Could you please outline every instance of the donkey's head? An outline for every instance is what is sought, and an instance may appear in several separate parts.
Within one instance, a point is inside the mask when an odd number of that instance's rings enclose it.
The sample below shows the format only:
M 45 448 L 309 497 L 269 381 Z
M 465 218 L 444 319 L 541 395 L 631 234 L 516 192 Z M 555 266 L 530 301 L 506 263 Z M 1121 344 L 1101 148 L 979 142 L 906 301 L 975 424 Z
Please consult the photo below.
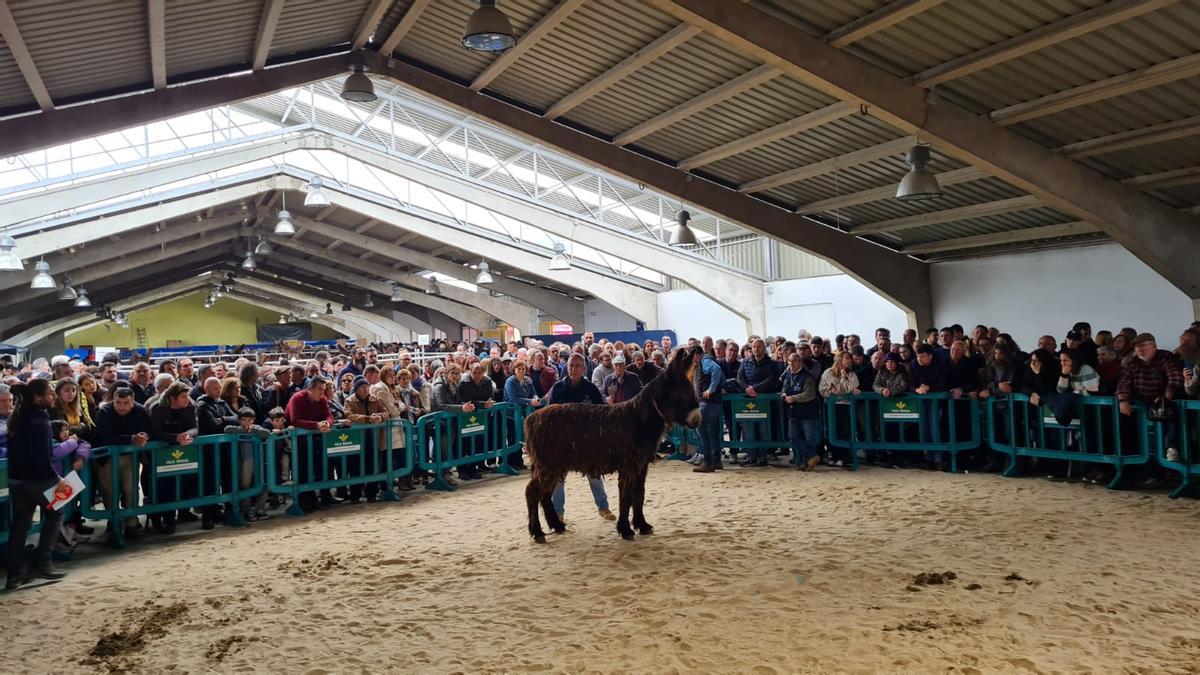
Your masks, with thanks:
M 645 392 L 662 415 L 668 422 L 695 428 L 699 425 L 700 419 L 699 404 L 692 382 L 692 373 L 702 355 L 702 350 L 698 346 L 690 349 L 682 348 L 676 350 L 664 373 L 654 379 Z

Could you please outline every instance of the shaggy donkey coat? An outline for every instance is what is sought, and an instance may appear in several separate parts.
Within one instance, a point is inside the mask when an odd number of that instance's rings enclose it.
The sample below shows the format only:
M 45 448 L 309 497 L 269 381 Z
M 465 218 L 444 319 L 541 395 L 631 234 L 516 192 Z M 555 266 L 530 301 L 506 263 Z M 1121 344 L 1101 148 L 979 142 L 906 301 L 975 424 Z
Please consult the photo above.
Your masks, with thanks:
M 643 515 L 647 466 L 654 460 L 662 437 L 672 423 L 696 427 L 699 422 L 698 401 L 690 378 L 694 365 L 702 352 L 696 348 L 677 350 L 667 368 L 647 384 L 637 396 L 621 404 L 606 406 L 573 403 L 552 405 L 532 413 L 524 422 L 526 449 L 531 459 L 531 478 L 526 490 L 530 534 L 538 543 L 546 543 L 537 510 L 541 504 L 549 527 L 559 534 L 566 529 L 552 505 L 551 496 L 556 486 L 572 471 L 594 478 L 617 472 L 620 508 L 616 526 L 623 539 L 634 539 L 633 526 L 644 536 L 654 531 Z M 628 519 L 632 509 L 633 528 Z

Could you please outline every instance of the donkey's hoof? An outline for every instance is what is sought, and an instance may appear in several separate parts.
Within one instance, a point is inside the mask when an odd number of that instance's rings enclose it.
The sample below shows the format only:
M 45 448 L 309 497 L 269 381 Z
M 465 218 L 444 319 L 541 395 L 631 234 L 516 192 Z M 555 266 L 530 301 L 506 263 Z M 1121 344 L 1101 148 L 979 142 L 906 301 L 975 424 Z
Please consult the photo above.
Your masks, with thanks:
M 622 538 L 629 541 L 633 541 L 636 539 L 635 534 L 631 531 L 626 532 L 621 532 L 620 534 Z
M 564 525 L 560 525 L 560 526 L 552 528 L 555 534 L 563 534 L 567 532 L 567 527 Z
M 653 534 L 654 530 L 652 526 L 648 524 L 637 527 L 638 533 L 642 535 L 649 535 Z
M 543 544 L 547 543 L 546 536 L 543 534 L 533 534 L 533 538 L 536 543 Z

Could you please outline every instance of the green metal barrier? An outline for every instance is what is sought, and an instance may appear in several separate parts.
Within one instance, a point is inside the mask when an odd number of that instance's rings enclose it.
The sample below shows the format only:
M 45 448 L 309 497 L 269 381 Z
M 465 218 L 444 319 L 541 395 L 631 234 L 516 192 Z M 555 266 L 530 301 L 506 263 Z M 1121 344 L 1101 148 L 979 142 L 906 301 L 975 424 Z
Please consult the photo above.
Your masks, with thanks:
M 1015 393 L 989 399 L 986 406 L 988 443 L 993 450 L 1008 456 L 1008 464 L 1002 473 L 1010 477 L 1019 475 L 1017 458 L 1021 456 L 1109 464 L 1115 468 L 1114 476 L 1107 486 L 1112 490 L 1123 486 L 1124 466 L 1148 463 L 1150 457 L 1150 429 L 1144 405 L 1134 403 L 1132 417 L 1125 423 L 1132 426 L 1133 447 L 1128 447 L 1122 437 L 1118 399 L 1111 397 L 1089 396 L 1079 397 L 1069 426 L 1059 424 L 1047 406 L 1032 406 L 1027 395 Z
M 1180 474 L 1180 485 L 1169 496 L 1173 498 L 1188 496 L 1200 496 L 1200 401 L 1196 400 L 1174 401 L 1177 444 L 1179 455 L 1178 461 L 1167 460 L 1166 452 L 1168 445 L 1165 435 L 1165 425 L 1161 422 L 1149 422 L 1158 463 L 1165 468 Z
M 826 442 L 835 447 L 848 449 L 851 459 L 851 469 L 858 470 L 860 462 L 859 452 L 943 452 L 949 454 L 951 472 L 958 473 L 958 454 L 978 448 L 982 440 L 978 400 L 970 398 L 954 399 L 950 393 L 911 394 L 886 398 L 877 393 L 866 392 L 859 394 L 825 398 L 824 430 Z
M 112 446 L 94 449 L 91 462 L 84 466 L 83 480 L 88 489 L 83 498 L 83 513 L 87 518 L 107 520 L 119 526 L 109 528 L 113 543 L 119 548 L 124 547 L 124 528 L 118 525 L 126 519 L 146 514 L 167 513 L 177 510 L 228 504 L 226 519 L 232 525 L 245 525 L 238 506 L 242 500 L 261 493 L 265 484 L 262 469 L 263 441 L 256 436 L 245 434 L 221 434 L 196 437 L 191 445 L 177 446 L 154 441 L 143 446 Z M 101 509 L 94 508 L 90 496 L 98 488 L 97 471 L 105 471 L 111 480 L 112 496 Z M 120 459 L 125 456 L 132 457 L 129 465 L 133 503 L 122 506 Z M 252 484 L 244 488 L 240 484 L 240 470 L 243 459 L 251 460 L 253 469 Z M 107 467 L 97 467 L 94 460 L 108 460 Z M 150 489 L 143 491 L 143 482 Z
M 396 502 L 395 480 L 413 474 L 414 440 L 413 425 L 405 419 L 389 419 L 381 423 L 334 427 L 328 432 L 295 428 L 286 437 L 290 445 L 292 480 L 285 482 L 280 475 L 278 454 L 282 449 L 274 436 L 263 441 L 268 445 L 266 453 L 266 472 L 269 477 L 268 490 L 273 493 L 290 495 L 291 501 L 286 513 L 291 516 L 303 516 L 299 497 L 303 493 L 369 483 L 384 483 L 379 499 Z
M 786 425 L 779 424 L 786 419 L 783 414 L 782 394 L 770 393 L 752 397 L 740 394 L 728 394 L 723 397 L 731 412 L 728 437 L 722 436 L 721 448 L 730 450 L 735 456 L 738 451 L 752 449 L 765 449 L 790 448 L 790 443 L 786 435 Z M 755 441 L 742 440 L 749 424 L 762 424 L 764 439 Z
M 7 459 L 0 459 L 0 548 L 7 546 L 11 528 L 12 512 L 10 500 Z M 65 476 L 73 470 L 73 458 L 67 457 L 58 461 L 58 472 L 60 476 Z M 63 507 L 63 514 L 64 522 L 68 521 L 75 512 L 74 499 Z M 40 533 L 41 529 L 40 515 L 41 511 L 39 507 L 38 517 L 32 524 L 27 536 L 32 536 Z
M 699 447 L 700 443 L 698 430 L 679 425 L 673 425 L 666 436 L 675 447 L 674 452 L 667 456 L 664 460 L 671 460 L 684 461 L 688 460 L 691 456 L 686 450 L 689 446 Z
M 416 446 L 419 450 L 417 466 L 433 474 L 433 480 L 426 485 L 426 489 L 449 491 L 456 489 L 442 477 L 445 470 L 465 465 L 500 460 L 491 472 L 513 476 L 519 473 L 504 461 L 507 455 L 520 451 L 523 432 L 519 435 L 507 434 L 510 424 L 523 429 L 523 412 L 521 407 L 512 403 L 499 403 L 487 408 L 479 408 L 469 413 L 441 411 L 425 415 L 418 420 Z

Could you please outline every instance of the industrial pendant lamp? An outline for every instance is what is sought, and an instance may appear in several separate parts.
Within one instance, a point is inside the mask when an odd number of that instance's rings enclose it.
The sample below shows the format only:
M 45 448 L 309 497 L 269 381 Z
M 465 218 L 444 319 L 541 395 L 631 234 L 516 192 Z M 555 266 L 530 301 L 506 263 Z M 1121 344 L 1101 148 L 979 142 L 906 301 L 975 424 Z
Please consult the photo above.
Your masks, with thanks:
M 371 295 L 368 291 L 365 295 L 365 299 L 363 305 L 364 308 L 374 308 L 374 303 Z
M 473 51 L 490 52 L 502 52 L 512 47 L 517 43 L 509 18 L 495 6 L 495 0 L 480 0 L 479 6 L 468 18 L 462 39 L 463 46 Z
M 549 263 L 549 270 L 554 271 L 561 271 L 568 270 L 572 267 L 570 261 L 565 254 L 565 245 L 560 242 L 556 242 L 553 248 L 555 252 Z
M 331 303 L 327 303 L 325 308 L 325 312 L 323 312 L 327 315 L 331 315 L 334 313 L 332 308 Z
M 279 317 L 278 323 L 281 324 L 286 324 L 287 320 L 285 316 L 281 314 Z
M 242 268 L 248 271 L 253 271 L 258 267 L 254 259 L 252 251 L 247 250 L 245 257 L 242 263 Z
M 306 197 L 304 203 L 304 207 L 327 207 L 331 203 L 324 191 L 324 187 L 323 182 L 320 177 L 314 175 L 310 180 L 306 188 Z
M 316 319 L 320 317 L 318 313 L 315 309 L 310 311 L 309 316 L 310 319 Z
M 296 230 L 290 219 L 290 214 L 286 208 L 286 189 L 282 196 L 282 208 L 278 214 L 278 220 L 274 229 L 274 234 L 282 236 L 290 236 L 295 234 Z
M 16 242 L 13 237 L 6 233 L 0 235 L 0 271 L 21 271 L 24 269 L 20 258 L 15 254 Z
M 909 151 L 906 162 L 911 168 L 909 172 L 902 179 L 897 189 L 896 198 L 903 201 L 917 201 L 938 198 L 943 194 L 936 176 L 927 167 L 930 157 L 930 147 L 925 145 L 915 145 Z
M 689 211 L 681 209 L 677 214 L 677 227 L 670 237 L 669 245 L 673 246 L 696 245 L 698 241 L 695 234 L 687 224 L 691 217 Z
M 430 277 L 430 282 L 428 286 L 424 292 L 428 295 L 440 295 L 440 288 L 435 278 Z
M 476 285 L 492 284 L 494 280 L 490 272 L 490 267 L 486 260 L 479 262 L 478 269 L 478 273 L 475 280 Z
M 35 265 L 35 275 L 31 282 L 30 288 L 35 289 L 52 289 L 58 287 L 50 273 L 50 266 L 44 259 L 40 259 Z
M 341 307 L 341 311 L 345 312 L 349 312 L 352 308 L 348 302 L 343 302 L 342 306 Z
M 88 297 L 85 288 L 81 286 L 77 292 L 77 297 L 75 301 L 74 306 L 78 308 L 86 308 L 91 307 L 92 303 Z
M 403 300 L 399 284 L 393 281 L 391 285 L 392 291 L 390 298 L 390 302 L 402 302 Z
M 350 65 L 351 73 L 344 82 L 341 95 L 344 100 L 361 103 L 370 103 L 377 100 L 372 81 L 365 73 L 367 69 L 366 65 L 359 63 Z
M 273 250 L 270 246 L 265 236 L 260 235 L 258 241 L 257 245 L 254 250 L 254 255 L 266 256 L 272 254 Z
M 61 288 L 57 296 L 58 300 L 71 301 L 77 299 L 77 294 L 72 287 L 72 281 L 69 275 L 64 275 Z

